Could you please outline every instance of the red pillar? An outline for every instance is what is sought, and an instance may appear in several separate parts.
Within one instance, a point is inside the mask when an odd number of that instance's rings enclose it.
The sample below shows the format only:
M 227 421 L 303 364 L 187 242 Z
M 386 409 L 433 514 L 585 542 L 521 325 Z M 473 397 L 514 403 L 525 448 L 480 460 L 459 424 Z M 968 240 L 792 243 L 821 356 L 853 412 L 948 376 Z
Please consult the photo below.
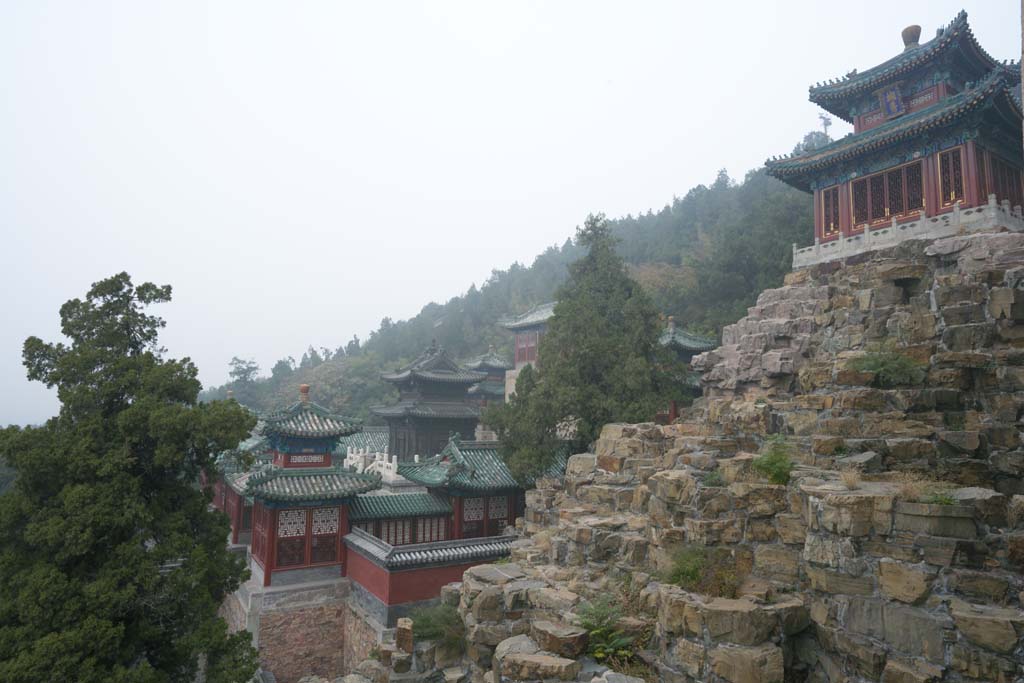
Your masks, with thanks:
M 923 161 L 923 176 L 922 180 L 924 188 L 925 202 L 925 208 L 924 215 L 929 217 L 937 214 L 941 204 L 939 200 L 940 191 L 938 187 L 938 177 L 936 168 L 937 160 L 937 154 L 927 156 Z
M 966 205 L 970 207 L 977 206 L 984 202 L 983 198 L 979 197 L 978 178 L 978 172 L 976 148 L 974 141 L 967 141 L 962 152 L 966 158 L 962 159 L 964 171 L 964 190 Z
M 264 566 L 264 586 L 270 586 L 271 582 L 271 575 L 276 563 L 277 518 L 278 512 L 276 509 L 269 509 L 268 522 L 266 533 L 267 542 L 266 547 L 266 556 Z
M 824 221 L 821 198 L 822 194 L 821 190 L 816 189 L 812 191 L 813 203 L 814 238 L 817 243 L 824 238 Z
M 463 499 L 458 496 L 452 497 L 453 505 L 453 516 L 452 539 L 462 539 L 462 534 L 463 504 Z
M 339 547 L 337 555 L 341 563 L 341 576 L 347 576 L 347 547 L 343 540 L 344 536 L 348 533 L 349 528 L 348 517 L 348 505 L 343 503 L 340 507 L 339 520 L 338 539 Z
M 839 239 L 850 234 L 852 230 L 853 218 L 852 219 L 851 186 L 849 181 L 840 184 L 839 189 L 839 198 L 840 232 Z
M 231 541 L 233 545 L 238 543 L 242 514 L 242 510 L 244 503 L 239 495 L 233 489 L 229 489 L 229 495 L 232 501 L 231 532 Z

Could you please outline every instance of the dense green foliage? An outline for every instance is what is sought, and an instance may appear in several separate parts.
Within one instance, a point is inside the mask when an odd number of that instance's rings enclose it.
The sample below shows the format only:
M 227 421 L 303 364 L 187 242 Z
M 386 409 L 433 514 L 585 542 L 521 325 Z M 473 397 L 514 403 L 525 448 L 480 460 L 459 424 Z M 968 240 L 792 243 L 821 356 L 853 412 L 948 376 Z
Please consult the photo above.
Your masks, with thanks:
M 873 350 L 853 359 L 850 363 L 850 367 L 858 372 L 870 373 L 874 375 L 872 382 L 876 387 L 887 388 L 920 384 L 925 379 L 926 373 L 924 366 L 913 359 L 892 349 L 884 349 Z
M 456 608 L 445 604 L 415 608 L 409 615 L 413 622 L 413 631 L 415 639 L 434 641 L 445 654 L 450 656 L 461 654 L 465 645 L 465 626 Z
M 501 454 L 515 476 L 525 480 L 539 475 L 551 464 L 555 451 L 552 441 L 558 432 L 570 432 L 576 447 L 583 448 L 595 440 L 602 426 L 610 422 L 639 422 L 648 420 L 673 397 L 681 397 L 683 368 L 672 353 L 658 342 L 664 326 L 644 289 L 629 276 L 606 221 L 601 215 L 589 217 L 577 236 L 577 243 L 588 251 L 570 267 L 569 279 L 557 290 L 557 306 L 538 349 L 542 369 L 528 374 L 512 402 L 490 408 L 483 419 L 496 430 L 501 442 Z
M 813 233 L 812 198 L 769 177 L 762 169 L 748 173 L 742 184 L 732 182 L 723 170 L 711 185 L 699 185 L 659 210 L 607 222 L 632 276 L 646 289 L 659 313 L 673 315 L 683 327 L 716 336 L 722 326 L 740 318 L 762 289 L 780 285 L 791 264 L 791 244 L 811 242 Z M 313 384 L 314 399 L 332 410 L 366 419 L 371 406 L 394 396 L 377 375 L 417 356 L 434 338 L 457 358 L 483 353 L 491 345 L 511 359 L 512 335 L 493 324 L 499 319 L 523 312 L 534 305 L 554 299 L 557 288 L 566 280 L 569 265 L 583 255 L 584 249 L 569 239 L 563 245 L 549 247 L 528 267 L 517 263 L 505 270 L 495 270 L 486 282 L 443 304 L 431 303 L 409 321 L 384 320 L 363 344 L 356 339 L 335 350 L 309 348 L 299 363 L 287 357 L 273 366 L 270 377 L 245 384 L 235 381 L 207 392 L 203 399 L 224 398 L 229 388 L 242 403 L 259 410 L 270 410 L 293 400 L 298 383 Z M 821 132 L 809 135 L 800 145 L 818 144 Z
M 731 598 L 736 597 L 740 582 L 734 570 L 735 563 L 728 558 L 714 558 L 713 553 L 722 553 L 721 549 L 712 550 L 705 546 L 689 544 L 678 548 L 672 553 L 671 565 L 665 574 L 665 580 L 689 591 L 709 596 Z
M 791 449 L 784 436 L 777 434 L 770 436 L 762 448 L 761 454 L 751 464 L 752 468 L 757 472 L 768 479 L 772 484 L 783 485 L 788 484 L 794 464 L 791 458 Z
M 24 343 L 24 361 L 29 378 L 57 388 L 61 413 L 41 427 L 5 430 L 0 437 L 0 456 L 17 474 L 12 486 L 0 499 L 0 679 L 8 683 L 51 681 L 158 683 L 192 683 L 203 660 L 209 683 L 246 682 L 255 670 L 255 655 L 246 632 L 230 636 L 216 609 L 245 576 L 243 561 L 226 550 L 227 517 L 208 511 L 208 497 L 193 484 L 215 453 L 232 448 L 249 433 L 255 420 L 235 403 L 198 403 L 197 369 L 189 360 L 164 359 L 157 338 L 164 321 L 145 312 L 148 305 L 169 301 L 171 289 L 147 283 L 134 286 L 126 273 L 94 284 L 84 299 L 69 300 L 60 310 L 63 334 L 71 343 L 46 343 L 33 336 Z

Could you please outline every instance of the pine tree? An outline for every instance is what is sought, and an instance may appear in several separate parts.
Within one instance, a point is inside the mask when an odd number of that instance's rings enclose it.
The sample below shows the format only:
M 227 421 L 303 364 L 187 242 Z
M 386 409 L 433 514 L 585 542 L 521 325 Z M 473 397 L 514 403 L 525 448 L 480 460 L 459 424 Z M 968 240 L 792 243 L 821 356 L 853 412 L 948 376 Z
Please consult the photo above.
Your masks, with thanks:
M 46 343 L 34 336 L 25 341 L 23 356 L 29 378 L 56 388 L 62 408 L 43 427 L 8 430 L 0 441 L 0 456 L 14 471 L 14 485 L 0 497 L 0 680 L 10 683 L 49 681 L 163 683 L 194 681 L 201 665 L 209 683 L 248 681 L 256 668 L 248 633 L 230 635 L 216 611 L 223 598 L 245 578 L 243 562 L 226 549 L 228 526 L 225 516 L 208 510 L 208 497 L 193 484 L 215 453 L 232 448 L 250 432 L 255 420 L 234 401 L 197 404 L 197 370 L 189 359 L 165 360 L 157 338 L 164 321 L 145 312 L 148 305 L 169 301 L 172 289 L 145 283 L 134 286 L 126 272 L 94 284 L 84 299 L 69 300 L 60 310 L 63 333 L 70 343 Z
M 663 329 L 657 311 L 638 283 L 629 276 L 623 259 L 616 253 L 614 237 L 603 215 L 591 216 L 577 233 L 576 243 L 588 252 L 569 267 L 569 279 L 557 290 L 558 303 L 538 350 L 539 372 L 526 374 L 527 386 L 520 388 L 525 370 L 521 372 L 514 400 L 489 412 L 485 421 L 494 426 L 502 440 L 502 453 L 514 474 L 522 479 L 538 475 L 548 466 L 555 451 L 551 444 L 556 432 L 573 431 L 574 448 L 585 448 L 596 439 L 603 424 L 618 421 L 636 422 L 649 420 L 682 390 L 678 380 L 682 373 L 674 357 L 657 342 Z

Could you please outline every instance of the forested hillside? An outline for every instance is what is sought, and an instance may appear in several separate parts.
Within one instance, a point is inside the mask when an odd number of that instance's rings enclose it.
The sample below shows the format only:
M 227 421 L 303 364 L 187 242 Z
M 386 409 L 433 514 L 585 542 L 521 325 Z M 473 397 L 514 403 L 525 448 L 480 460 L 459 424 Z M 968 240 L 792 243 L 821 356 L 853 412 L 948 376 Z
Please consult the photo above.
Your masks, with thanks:
M 619 251 L 630 266 L 630 272 L 652 296 L 658 309 L 685 327 L 715 335 L 726 325 L 741 317 L 763 289 L 779 285 L 791 264 L 791 244 L 809 242 L 813 234 L 812 198 L 769 177 L 760 169 L 733 183 L 723 169 L 709 186 L 699 185 L 658 211 L 611 220 Z M 415 357 L 433 338 L 459 358 L 481 353 L 492 344 L 511 358 L 511 335 L 493 324 L 500 318 L 521 312 L 549 299 L 567 276 L 567 266 L 583 253 L 572 241 L 545 250 L 529 267 L 517 263 L 504 270 L 495 270 L 486 282 L 443 304 L 429 303 L 411 320 L 394 321 L 386 317 L 368 339 L 334 350 L 309 348 L 298 362 L 290 358 L 278 362 L 267 377 L 260 377 L 257 367 L 240 361 L 233 366 L 231 382 L 208 391 L 203 398 L 222 398 L 230 388 L 241 402 L 263 412 L 295 399 L 298 383 L 311 383 L 315 400 L 333 410 L 367 420 L 371 406 L 391 399 L 390 389 L 377 379 L 380 372 Z

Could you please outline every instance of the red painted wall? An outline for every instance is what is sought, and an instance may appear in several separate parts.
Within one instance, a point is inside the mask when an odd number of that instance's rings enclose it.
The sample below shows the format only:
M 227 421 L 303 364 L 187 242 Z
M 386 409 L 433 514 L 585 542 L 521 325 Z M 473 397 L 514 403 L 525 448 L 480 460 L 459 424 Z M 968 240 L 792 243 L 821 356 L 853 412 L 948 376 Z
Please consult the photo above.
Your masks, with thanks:
M 348 554 L 347 576 L 388 605 L 392 605 L 431 599 L 439 596 L 441 588 L 448 583 L 461 581 L 464 572 L 477 563 L 472 563 L 440 567 L 431 567 L 390 572 L 378 566 L 353 549 Z

